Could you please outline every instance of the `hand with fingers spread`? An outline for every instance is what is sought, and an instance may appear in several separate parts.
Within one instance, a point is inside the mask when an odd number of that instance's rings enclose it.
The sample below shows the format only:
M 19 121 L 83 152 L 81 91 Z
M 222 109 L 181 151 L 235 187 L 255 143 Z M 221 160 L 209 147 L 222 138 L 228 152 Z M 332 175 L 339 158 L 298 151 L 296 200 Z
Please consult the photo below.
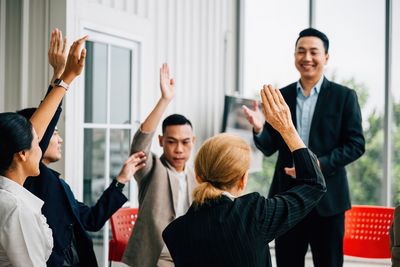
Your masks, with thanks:
M 130 181 L 130 180 L 137 171 L 141 169 L 145 166 L 145 163 L 146 157 L 144 152 L 139 152 L 132 154 L 124 163 L 123 167 L 122 167 L 120 172 L 116 179 L 119 183 L 121 183 L 125 184 Z
M 78 76 L 79 76 L 83 68 L 85 63 L 86 53 L 86 48 L 83 47 L 85 43 L 85 42 L 88 38 L 88 36 L 87 35 L 78 39 L 71 45 L 68 56 L 64 71 L 60 78 L 61 79 L 68 84 L 69 84 Z
M 292 121 L 291 116 L 290 110 L 283 98 L 279 90 L 272 87 L 272 85 L 265 85 L 261 91 L 262 105 L 263 109 L 263 113 L 267 122 L 275 129 L 282 134 L 285 131 L 295 129 Z
M 270 85 L 264 85 L 260 93 L 262 100 L 262 109 L 266 120 L 274 129 L 278 131 L 291 151 L 297 150 L 297 149 L 306 147 L 297 132 L 292 121 L 290 110 L 279 90 L 274 88 Z
M 62 32 L 58 29 L 57 28 L 52 31 L 51 36 L 50 44 L 48 52 L 48 59 L 49 63 L 53 68 L 53 74 L 52 83 L 56 78 L 60 78 L 61 75 L 64 71 L 67 59 L 67 39 L 66 37 L 62 38 Z
M 261 114 L 258 107 L 258 103 L 255 99 L 252 104 L 253 104 L 252 110 L 251 108 L 250 110 L 247 106 L 243 105 L 242 108 L 245 115 L 248 121 L 252 126 L 256 134 L 260 133 L 262 131 L 264 119 Z
M 174 85 L 174 79 L 170 78 L 169 68 L 167 64 L 165 62 L 160 69 L 160 87 L 162 95 L 162 98 L 169 101 L 173 98 L 175 94 Z

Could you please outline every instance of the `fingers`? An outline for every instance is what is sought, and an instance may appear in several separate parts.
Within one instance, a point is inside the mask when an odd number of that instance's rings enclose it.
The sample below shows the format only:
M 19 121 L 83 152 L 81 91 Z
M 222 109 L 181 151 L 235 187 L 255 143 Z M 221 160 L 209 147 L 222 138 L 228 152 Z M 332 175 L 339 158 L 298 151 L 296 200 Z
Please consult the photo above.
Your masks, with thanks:
M 169 68 L 167 64 L 168 63 L 163 63 L 163 64 L 160 70 L 160 80 L 169 79 Z
M 258 101 L 256 100 L 254 100 L 252 101 L 253 111 L 257 112 L 258 110 Z
M 271 110 L 271 108 L 266 92 L 266 90 L 262 89 L 260 90 L 260 94 L 262 101 L 262 110 L 265 117 L 267 118 L 267 115 L 270 114 Z
M 61 53 L 64 54 L 65 54 L 67 46 L 67 37 L 64 37 L 62 50 Z
M 137 152 L 131 155 L 125 162 L 125 164 L 129 164 L 133 163 L 138 164 L 136 163 L 142 162 L 146 160 L 146 156 L 144 152 L 140 151 L 141 152 Z
M 170 77 L 169 68 L 167 64 L 165 63 L 166 72 L 168 79 Z
M 281 103 L 279 98 L 278 93 L 279 90 L 272 87 L 272 85 L 268 85 L 268 89 L 269 88 L 274 101 L 274 105 L 279 106 L 280 106 Z
M 63 42 L 62 32 L 59 29 L 58 32 L 58 36 L 57 34 L 58 44 L 57 51 L 60 55 L 62 53 L 64 45 Z
M 78 64 L 83 67 L 85 63 L 86 53 L 86 51 L 87 53 L 86 48 L 83 48 L 81 52 L 80 59 L 79 57 L 79 62 Z
M 286 105 L 286 103 L 280 91 L 281 90 L 276 90 L 276 93 L 278 97 L 280 104 L 285 105 Z
M 52 52 L 53 52 L 55 40 L 54 36 L 55 32 L 55 30 L 54 30 L 51 32 L 50 43 L 48 51 L 48 52 L 49 57 Z

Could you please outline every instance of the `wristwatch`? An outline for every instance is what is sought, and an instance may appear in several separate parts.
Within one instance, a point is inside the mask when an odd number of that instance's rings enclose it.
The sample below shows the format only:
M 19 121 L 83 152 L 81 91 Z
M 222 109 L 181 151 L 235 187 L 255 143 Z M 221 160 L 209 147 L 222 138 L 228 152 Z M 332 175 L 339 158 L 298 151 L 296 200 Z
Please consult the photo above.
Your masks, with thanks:
M 66 91 L 69 89 L 69 84 L 65 83 L 63 80 L 59 79 L 55 79 L 54 81 L 54 85 L 57 86 L 63 87 Z
M 120 190 L 122 191 L 125 186 L 125 184 L 123 183 L 121 183 L 116 180 L 115 181 L 115 187 Z

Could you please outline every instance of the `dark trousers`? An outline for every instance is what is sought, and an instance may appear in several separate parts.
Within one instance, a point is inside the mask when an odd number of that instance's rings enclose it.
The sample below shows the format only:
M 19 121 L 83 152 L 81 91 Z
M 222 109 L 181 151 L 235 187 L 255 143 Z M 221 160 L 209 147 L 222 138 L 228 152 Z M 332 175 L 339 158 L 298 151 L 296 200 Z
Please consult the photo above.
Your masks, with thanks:
M 308 245 L 310 245 L 313 258 L 314 267 L 343 267 L 343 248 L 344 226 L 344 213 L 339 214 L 327 217 L 321 217 L 314 209 L 306 218 L 285 234 L 275 240 L 275 244 L 277 267 L 305 267 L 305 255 L 308 249 Z

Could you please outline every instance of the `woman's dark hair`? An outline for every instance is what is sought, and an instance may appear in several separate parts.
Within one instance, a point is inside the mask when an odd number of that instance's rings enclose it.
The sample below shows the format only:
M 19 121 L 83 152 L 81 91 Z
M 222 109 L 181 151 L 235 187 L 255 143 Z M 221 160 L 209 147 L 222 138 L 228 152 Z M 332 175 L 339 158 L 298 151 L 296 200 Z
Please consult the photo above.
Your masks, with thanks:
M 32 125 L 29 120 L 22 116 L 16 113 L 10 112 L 0 113 L 0 174 L 3 175 L 11 166 L 14 154 L 21 151 L 30 149 L 33 140 Z

